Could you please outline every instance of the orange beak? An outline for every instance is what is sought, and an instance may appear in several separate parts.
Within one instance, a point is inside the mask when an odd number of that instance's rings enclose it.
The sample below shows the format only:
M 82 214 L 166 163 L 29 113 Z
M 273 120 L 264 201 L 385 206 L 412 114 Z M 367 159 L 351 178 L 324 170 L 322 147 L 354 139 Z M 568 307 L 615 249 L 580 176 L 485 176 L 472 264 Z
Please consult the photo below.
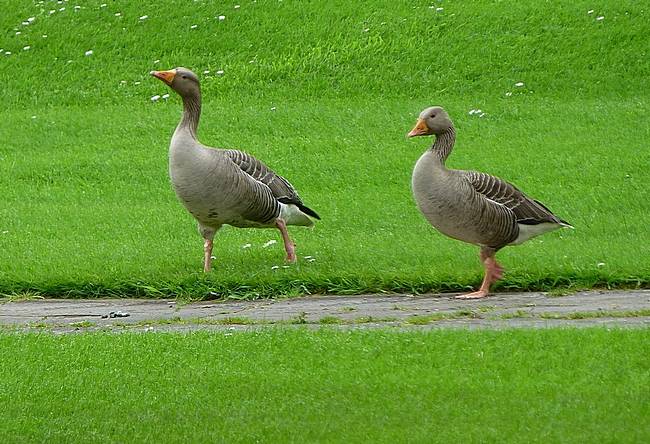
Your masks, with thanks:
M 431 134 L 429 128 L 426 124 L 424 120 L 420 119 L 418 119 L 416 124 L 414 128 L 407 134 L 407 137 L 410 137 L 427 135 Z
M 171 69 L 173 70 L 163 71 L 151 71 L 150 74 L 151 75 L 163 81 L 168 85 L 170 85 L 173 81 L 176 74 L 176 69 Z

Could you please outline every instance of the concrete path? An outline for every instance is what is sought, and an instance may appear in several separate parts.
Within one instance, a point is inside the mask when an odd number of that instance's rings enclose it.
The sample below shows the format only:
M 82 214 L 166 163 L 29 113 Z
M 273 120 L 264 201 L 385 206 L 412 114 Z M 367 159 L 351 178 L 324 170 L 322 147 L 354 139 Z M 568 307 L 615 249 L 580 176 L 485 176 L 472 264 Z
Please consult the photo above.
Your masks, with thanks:
M 271 325 L 307 325 L 317 327 L 324 324 L 336 325 L 342 328 L 368 328 L 387 327 L 428 329 L 433 328 L 485 328 L 579 326 L 598 325 L 628 327 L 650 327 L 650 290 L 632 291 L 587 291 L 560 297 L 551 297 L 541 293 L 502 293 L 480 300 L 468 301 L 454 299 L 452 294 L 331 296 L 315 296 L 287 299 L 248 301 L 213 301 L 185 304 L 170 300 L 114 299 L 71 300 L 57 299 L 18 301 L 0 301 L 0 325 L 10 329 L 29 330 L 47 329 L 55 331 L 140 329 L 180 331 L 206 329 L 246 329 L 261 328 Z

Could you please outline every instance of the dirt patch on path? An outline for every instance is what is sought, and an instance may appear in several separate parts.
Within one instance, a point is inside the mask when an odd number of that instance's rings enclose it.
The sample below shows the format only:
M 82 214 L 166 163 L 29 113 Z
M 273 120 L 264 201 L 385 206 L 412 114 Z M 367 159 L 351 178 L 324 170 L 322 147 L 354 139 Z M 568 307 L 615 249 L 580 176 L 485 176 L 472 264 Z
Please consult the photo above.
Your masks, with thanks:
M 220 301 L 180 304 L 173 300 L 108 299 L 74 300 L 53 299 L 21 301 L 6 301 L 0 305 L 0 325 L 10 329 L 50 329 L 55 331 L 140 329 L 151 330 L 250 329 L 274 325 L 334 325 L 344 328 L 366 328 L 387 327 L 410 328 L 486 328 L 580 326 L 602 325 L 628 327 L 650 327 L 650 290 L 633 291 L 588 291 L 560 297 L 552 297 L 542 293 L 502 293 L 480 300 L 468 301 L 454 299 L 452 294 L 403 295 L 317 296 L 287 299 L 248 301 Z

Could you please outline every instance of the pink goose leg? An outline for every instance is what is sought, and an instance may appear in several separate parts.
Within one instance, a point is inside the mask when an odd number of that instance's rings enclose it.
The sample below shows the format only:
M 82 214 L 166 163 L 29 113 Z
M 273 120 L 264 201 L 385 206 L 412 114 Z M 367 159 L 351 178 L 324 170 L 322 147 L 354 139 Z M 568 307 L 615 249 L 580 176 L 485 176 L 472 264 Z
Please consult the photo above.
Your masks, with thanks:
M 487 248 L 481 248 L 480 257 L 485 269 L 484 279 L 478 291 L 466 294 L 456 296 L 457 299 L 477 299 L 485 297 L 489 294 L 489 290 L 492 283 L 503 277 L 504 268 L 495 260 L 495 250 Z
M 286 224 L 283 219 L 278 218 L 276 221 L 276 227 L 280 230 L 284 243 L 285 250 L 287 254 L 286 260 L 289 262 L 295 262 L 296 260 L 295 250 L 295 246 L 289 237 L 286 226 Z
M 200 233 L 204 240 L 204 272 L 206 273 L 211 271 L 211 267 L 213 244 L 213 239 L 216 233 L 220 227 L 208 227 L 203 225 L 199 223 L 198 228 Z
M 211 239 L 204 239 L 204 272 L 207 272 L 206 273 L 211 271 L 211 263 L 213 244 L 213 240 Z

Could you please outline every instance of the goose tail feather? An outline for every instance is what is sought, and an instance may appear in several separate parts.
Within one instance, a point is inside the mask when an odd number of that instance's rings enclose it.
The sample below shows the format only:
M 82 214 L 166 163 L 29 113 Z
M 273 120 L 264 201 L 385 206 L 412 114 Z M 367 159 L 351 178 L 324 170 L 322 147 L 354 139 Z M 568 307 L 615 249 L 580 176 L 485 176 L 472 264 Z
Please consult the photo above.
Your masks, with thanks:
M 283 203 L 280 203 L 281 207 L 280 214 L 279 216 L 285 221 L 287 225 L 292 225 L 312 227 L 314 225 L 314 221 L 310 217 L 300 206 L 292 203 L 287 204 Z

